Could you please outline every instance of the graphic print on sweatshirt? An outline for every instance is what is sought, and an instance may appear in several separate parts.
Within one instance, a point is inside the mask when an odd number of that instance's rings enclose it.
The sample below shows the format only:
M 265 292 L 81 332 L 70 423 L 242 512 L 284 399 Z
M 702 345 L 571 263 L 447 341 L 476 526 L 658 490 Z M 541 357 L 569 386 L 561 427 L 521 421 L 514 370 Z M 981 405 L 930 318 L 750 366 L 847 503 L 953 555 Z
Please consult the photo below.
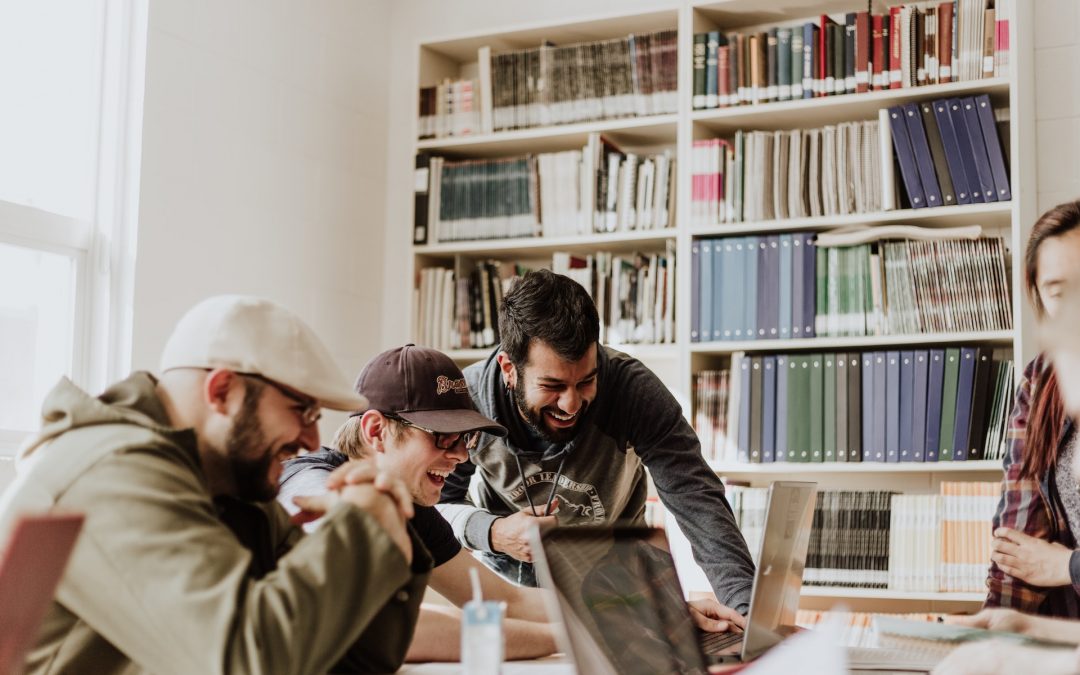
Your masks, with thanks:
M 559 522 L 567 524 L 599 524 L 605 521 L 607 513 L 595 487 L 590 484 L 573 481 L 565 475 L 559 475 L 556 495 L 559 501 Z M 557 475 L 555 471 L 541 471 L 524 477 L 524 484 L 520 483 L 508 494 L 513 501 L 528 506 L 528 501 L 524 496 L 527 488 L 534 504 L 540 509 L 551 492 L 551 486 Z

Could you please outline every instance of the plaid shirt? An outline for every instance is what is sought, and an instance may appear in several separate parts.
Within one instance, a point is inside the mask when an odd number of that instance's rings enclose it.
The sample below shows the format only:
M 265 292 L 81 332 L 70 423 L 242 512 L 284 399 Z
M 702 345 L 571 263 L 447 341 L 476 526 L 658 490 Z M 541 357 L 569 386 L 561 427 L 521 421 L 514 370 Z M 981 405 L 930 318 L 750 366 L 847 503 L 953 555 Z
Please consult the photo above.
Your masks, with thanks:
M 1007 435 L 1009 446 L 1005 459 L 1002 496 L 993 519 L 993 528 L 1004 526 L 1047 541 L 1060 543 L 1070 548 L 1075 548 L 1075 541 L 1054 484 L 1052 468 L 1041 480 L 1020 477 L 1025 445 L 1026 430 L 1033 388 L 1037 387 L 1047 365 L 1041 354 L 1028 364 L 1016 396 Z M 1024 612 L 1076 618 L 1080 616 L 1080 587 L 1043 588 L 1031 585 L 1002 571 L 995 563 L 991 562 L 987 580 L 988 594 L 983 606 L 1013 608 Z M 1068 433 L 1062 433 L 1062 443 L 1068 437 Z

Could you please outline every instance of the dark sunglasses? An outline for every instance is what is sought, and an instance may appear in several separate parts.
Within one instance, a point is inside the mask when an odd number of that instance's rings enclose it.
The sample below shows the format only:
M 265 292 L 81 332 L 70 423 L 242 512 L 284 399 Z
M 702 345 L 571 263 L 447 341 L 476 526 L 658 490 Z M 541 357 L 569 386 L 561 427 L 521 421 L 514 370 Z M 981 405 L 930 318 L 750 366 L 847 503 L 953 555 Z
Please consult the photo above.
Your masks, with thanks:
M 404 425 L 415 428 L 432 436 L 436 447 L 440 450 L 449 451 L 461 445 L 467 450 L 474 450 L 478 444 L 481 431 L 475 430 L 463 432 L 447 433 L 434 431 L 418 425 L 394 414 L 383 413 L 385 417 L 392 419 Z

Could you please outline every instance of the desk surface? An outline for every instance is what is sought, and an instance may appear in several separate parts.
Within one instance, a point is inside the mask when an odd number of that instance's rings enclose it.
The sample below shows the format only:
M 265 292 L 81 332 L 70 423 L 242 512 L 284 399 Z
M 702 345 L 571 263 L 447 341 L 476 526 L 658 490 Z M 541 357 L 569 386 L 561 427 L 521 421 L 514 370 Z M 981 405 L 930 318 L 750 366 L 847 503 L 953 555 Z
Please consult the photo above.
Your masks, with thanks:
M 540 659 L 524 661 L 509 661 L 504 663 L 500 671 L 501 675 L 575 675 L 575 670 L 570 662 L 562 655 Z M 403 675 L 460 675 L 462 668 L 460 663 L 424 663 L 422 664 L 407 664 L 397 672 Z

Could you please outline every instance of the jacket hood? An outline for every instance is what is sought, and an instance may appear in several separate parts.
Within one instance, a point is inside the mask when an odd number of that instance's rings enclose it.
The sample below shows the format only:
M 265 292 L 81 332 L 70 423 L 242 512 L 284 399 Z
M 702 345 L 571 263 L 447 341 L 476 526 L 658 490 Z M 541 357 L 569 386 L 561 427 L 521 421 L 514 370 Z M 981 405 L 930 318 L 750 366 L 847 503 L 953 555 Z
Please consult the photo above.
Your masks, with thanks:
M 19 454 L 20 460 L 28 457 L 38 447 L 64 433 L 79 428 L 103 424 L 129 424 L 154 429 L 166 434 L 173 434 L 178 432 L 168 426 L 168 416 L 156 392 L 157 380 L 148 372 L 137 372 L 110 387 L 98 397 L 93 397 L 78 387 L 67 377 L 62 378 L 47 395 L 43 403 L 41 430 L 21 447 Z

